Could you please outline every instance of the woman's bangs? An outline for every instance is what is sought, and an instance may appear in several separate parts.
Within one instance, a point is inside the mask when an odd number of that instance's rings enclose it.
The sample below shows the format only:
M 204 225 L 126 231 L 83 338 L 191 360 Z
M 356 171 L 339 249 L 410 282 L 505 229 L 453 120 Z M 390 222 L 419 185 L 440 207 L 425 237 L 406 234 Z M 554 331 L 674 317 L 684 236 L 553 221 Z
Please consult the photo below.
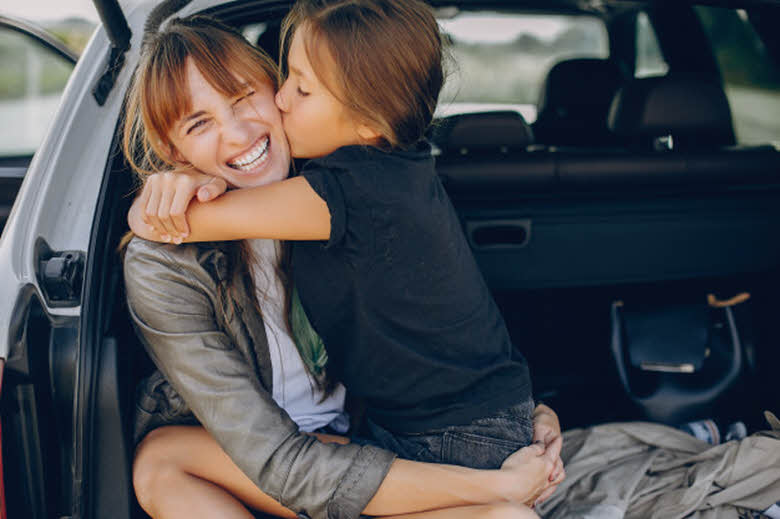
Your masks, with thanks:
M 228 97 L 234 97 L 240 95 L 246 90 L 247 84 L 266 83 L 273 83 L 262 63 L 254 53 L 248 43 L 241 41 L 231 41 L 226 39 L 209 49 L 196 48 L 191 56 L 195 64 L 208 83 L 218 92 Z M 245 77 L 240 77 L 235 74 L 240 74 Z
M 186 69 L 186 56 L 176 52 L 176 55 L 161 56 L 151 68 L 149 76 L 144 86 L 145 92 L 145 102 L 141 103 L 144 108 L 144 119 L 148 122 L 147 127 L 152 129 L 158 134 L 157 138 L 167 140 L 167 135 L 173 126 L 191 107 Z

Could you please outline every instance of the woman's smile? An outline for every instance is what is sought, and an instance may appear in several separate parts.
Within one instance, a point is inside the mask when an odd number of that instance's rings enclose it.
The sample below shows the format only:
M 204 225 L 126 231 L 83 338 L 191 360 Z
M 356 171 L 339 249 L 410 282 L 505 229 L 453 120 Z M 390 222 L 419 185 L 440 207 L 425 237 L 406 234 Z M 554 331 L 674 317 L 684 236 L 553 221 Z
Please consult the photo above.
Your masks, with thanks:
M 243 91 L 233 96 L 226 95 L 216 90 L 204 77 L 192 60 L 187 59 L 187 83 L 190 99 L 190 110 L 181 117 L 169 135 L 175 147 L 174 157 L 181 163 L 190 165 L 204 173 L 222 178 L 233 187 L 254 187 L 285 179 L 288 175 L 290 158 L 288 145 L 283 129 L 280 113 L 274 102 L 274 89 L 271 83 L 251 84 L 237 76 L 236 81 L 243 84 Z
M 260 168 L 266 163 L 270 153 L 269 149 L 270 145 L 270 139 L 267 134 L 257 140 L 249 151 L 228 162 L 228 166 L 245 173 L 254 173 L 256 169 Z

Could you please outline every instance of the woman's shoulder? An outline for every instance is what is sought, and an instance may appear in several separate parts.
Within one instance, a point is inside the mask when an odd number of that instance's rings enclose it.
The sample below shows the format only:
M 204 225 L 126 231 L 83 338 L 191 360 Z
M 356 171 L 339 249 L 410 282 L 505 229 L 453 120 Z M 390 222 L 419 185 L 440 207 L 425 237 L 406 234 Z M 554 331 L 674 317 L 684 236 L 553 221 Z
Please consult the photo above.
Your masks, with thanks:
M 149 241 L 135 236 L 128 243 L 124 252 L 124 261 L 125 265 L 141 262 L 176 263 L 187 263 L 187 260 L 195 259 L 197 252 L 197 246 L 194 244 L 186 244 L 178 245 Z
M 124 258 L 123 262 L 126 282 L 157 282 L 163 278 L 168 279 L 174 273 L 185 279 L 211 284 L 215 275 L 215 271 L 221 270 L 210 267 L 226 263 L 220 260 L 224 255 L 217 247 L 210 244 L 184 244 L 178 245 L 148 241 L 138 237 L 133 237 L 129 242 L 124 252 Z

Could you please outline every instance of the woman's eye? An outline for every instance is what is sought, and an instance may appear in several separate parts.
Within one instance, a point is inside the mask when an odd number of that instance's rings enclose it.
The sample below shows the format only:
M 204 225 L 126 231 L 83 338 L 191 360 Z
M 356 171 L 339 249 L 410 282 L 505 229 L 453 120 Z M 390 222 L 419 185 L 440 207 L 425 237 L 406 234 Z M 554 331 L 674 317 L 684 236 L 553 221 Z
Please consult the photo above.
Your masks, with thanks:
M 238 99 L 236 100 L 235 104 L 237 104 L 243 101 L 247 100 L 256 93 L 254 90 L 248 92 Z
M 207 121 L 205 120 L 199 120 L 189 127 L 186 133 L 189 134 L 205 125 Z

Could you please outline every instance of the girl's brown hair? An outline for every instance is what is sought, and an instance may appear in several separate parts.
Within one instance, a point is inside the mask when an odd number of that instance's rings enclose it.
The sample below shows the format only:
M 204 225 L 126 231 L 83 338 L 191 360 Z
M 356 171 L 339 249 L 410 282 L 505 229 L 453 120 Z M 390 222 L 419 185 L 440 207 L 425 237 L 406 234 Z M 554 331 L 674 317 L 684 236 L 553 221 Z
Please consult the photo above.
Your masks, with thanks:
M 284 21 L 282 29 L 282 75 L 287 76 L 286 60 L 295 31 L 303 27 L 306 32 L 305 48 L 310 62 L 320 80 L 342 104 L 362 122 L 379 132 L 385 142 L 379 143 L 395 148 L 409 148 L 421 139 L 432 120 L 444 78 L 442 63 L 442 43 L 437 23 L 431 8 L 420 0 L 298 0 Z M 322 64 L 328 60 L 336 66 L 337 74 L 332 77 L 322 72 Z

